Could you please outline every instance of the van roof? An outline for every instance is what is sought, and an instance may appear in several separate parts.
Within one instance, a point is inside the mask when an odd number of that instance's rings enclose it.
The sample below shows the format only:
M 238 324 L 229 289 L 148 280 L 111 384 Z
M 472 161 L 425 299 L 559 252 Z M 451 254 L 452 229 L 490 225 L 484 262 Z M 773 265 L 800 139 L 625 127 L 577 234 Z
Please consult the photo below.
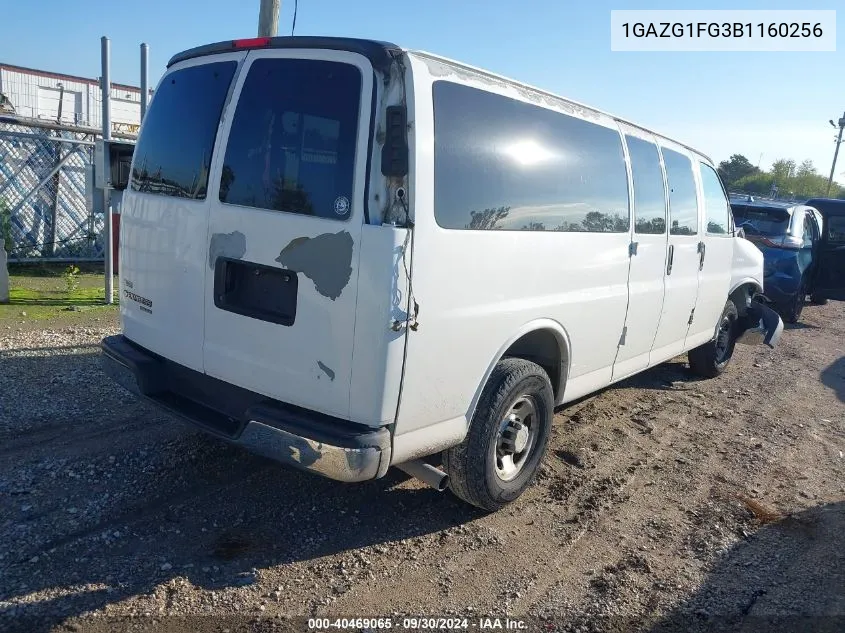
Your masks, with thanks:
M 176 54 L 168 61 L 168 67 L 185 60 L 201 56 L 252 48 L 277 48 L 286 49 L 303 48 L 347 51 L 361 54 L 367 58 L 376 70 L 387 70 L 393 58 L 404 52 L 402 48 L 392 43 L 353 38 L 310 36 L 287 36 L 285 37 L 274 37 L 228 40 L 192 48 Z
M 196 57 L 251 48 L 276 48 L 287 49 L 304 48 L 346 51 L 357 53 L 367 58 L 376 70 L 384 72 L 388 69 L 393 59 L 404 53 L 410 53 L 484 76 L 497 79 L 526 89 L 541 95 L 545 95 L 608 117 L 677 144 L 703 158 L 712 164 L 712 158 L 687 144 L 628 120 L 593 107 L 516 80 L 454 60 L 423 51 L 410 50 L 389 42 L 365 39 L 340 37 L 306 36 L 283 36 L 281 37 L 262 37 L 224 41 L 192 48 L 176 54 L 168 61 L 167 68 L 179 62 Z

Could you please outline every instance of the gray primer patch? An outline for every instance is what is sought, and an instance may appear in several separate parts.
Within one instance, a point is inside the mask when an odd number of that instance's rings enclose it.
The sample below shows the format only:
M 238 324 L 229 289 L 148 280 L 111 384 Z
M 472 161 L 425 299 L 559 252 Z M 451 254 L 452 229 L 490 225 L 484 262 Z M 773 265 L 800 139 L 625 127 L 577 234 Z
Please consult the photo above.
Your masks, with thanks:
M 335 372 L 321 361 L 316 361 L 319 367 L 329 378 L 332 382 L 335 378 Z
M 209 266 L 213 271 L 217 257 L 225 257 L 235 259 L 241 259 L 245 255 L 246 249 L 246 239 L 244 234 L 238 231 L 227 234 L 218 233 L 212 234 L 209 250 Z
M 351 263 L 354 243 L 351 235 L 345 231 L 333 234 L 327 233 L 312 238 L 300 237 L 294 239 L 284 247 L 275 261 L 289 269 L 303 274 L 313 281 L 316 289 L 320 294 L 333 300 L 337 298 L 349 282 L 352 271 Z

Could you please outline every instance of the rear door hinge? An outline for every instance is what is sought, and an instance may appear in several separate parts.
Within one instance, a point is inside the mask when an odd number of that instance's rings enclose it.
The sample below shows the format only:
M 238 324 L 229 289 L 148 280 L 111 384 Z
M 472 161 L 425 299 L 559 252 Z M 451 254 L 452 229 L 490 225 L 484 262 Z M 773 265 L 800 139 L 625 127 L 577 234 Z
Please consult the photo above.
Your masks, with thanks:
M 688 322 L 688 325 L 690 325 L 693 323 L 694 315 L 695 308 L 693 308 L 690 315 Z
M 627 326 L 624 326 L 622 332 L 619 342 L 619 346 L 625 345 L 627 332 Z
M 637 255 L 638 247 L 638 243 L 639 242 L 633 241 L 629 243 L 629 256 L 632 256 Z

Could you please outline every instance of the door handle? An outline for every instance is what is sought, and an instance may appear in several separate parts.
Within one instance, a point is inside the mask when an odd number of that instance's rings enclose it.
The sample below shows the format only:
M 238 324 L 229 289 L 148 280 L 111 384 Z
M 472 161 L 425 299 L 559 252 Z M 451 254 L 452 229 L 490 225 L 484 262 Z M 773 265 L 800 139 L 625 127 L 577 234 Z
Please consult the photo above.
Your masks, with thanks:
M 667 269 L 666 274 L 671 275 L 673 263 L 674 245 L 670 244 L 669 247 L 668 256 Z
M 699 271 L 703 270 L 704 260 L 705 258 L 706 246 L 704 242 L 698 242 L 698 250 L 700 257 Z

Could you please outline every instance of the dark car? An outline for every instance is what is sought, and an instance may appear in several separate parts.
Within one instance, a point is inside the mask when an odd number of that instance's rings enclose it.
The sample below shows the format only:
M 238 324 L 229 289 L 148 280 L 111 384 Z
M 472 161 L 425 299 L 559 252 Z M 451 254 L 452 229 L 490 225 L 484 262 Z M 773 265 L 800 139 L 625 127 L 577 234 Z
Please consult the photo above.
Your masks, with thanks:
M 816 210 L 823 219 L 821 239 L 816 251 L 816 264 L 811 282 L 812 293 L 818 302 L 823 302 L 828 299 L 845 300 L 845 232 L 845 200 L 838 199 L 817 198 L 806 201 L 806 205 Z
M 764 293 L 772 302 L 787 323 L 795 323 L 799 321 L 807 294 L 811 295 L 813 301 L 822 301 L 823 297 L 814 290 L 814 282 L 816 278 L 823 223 L 823 216 L 817 209 L 806 204 L 787 203 L 749 198 L 741 200 L 730 200 L 737 228 L 743 230 L 747 239 L 755 243 L 764 255 Z

